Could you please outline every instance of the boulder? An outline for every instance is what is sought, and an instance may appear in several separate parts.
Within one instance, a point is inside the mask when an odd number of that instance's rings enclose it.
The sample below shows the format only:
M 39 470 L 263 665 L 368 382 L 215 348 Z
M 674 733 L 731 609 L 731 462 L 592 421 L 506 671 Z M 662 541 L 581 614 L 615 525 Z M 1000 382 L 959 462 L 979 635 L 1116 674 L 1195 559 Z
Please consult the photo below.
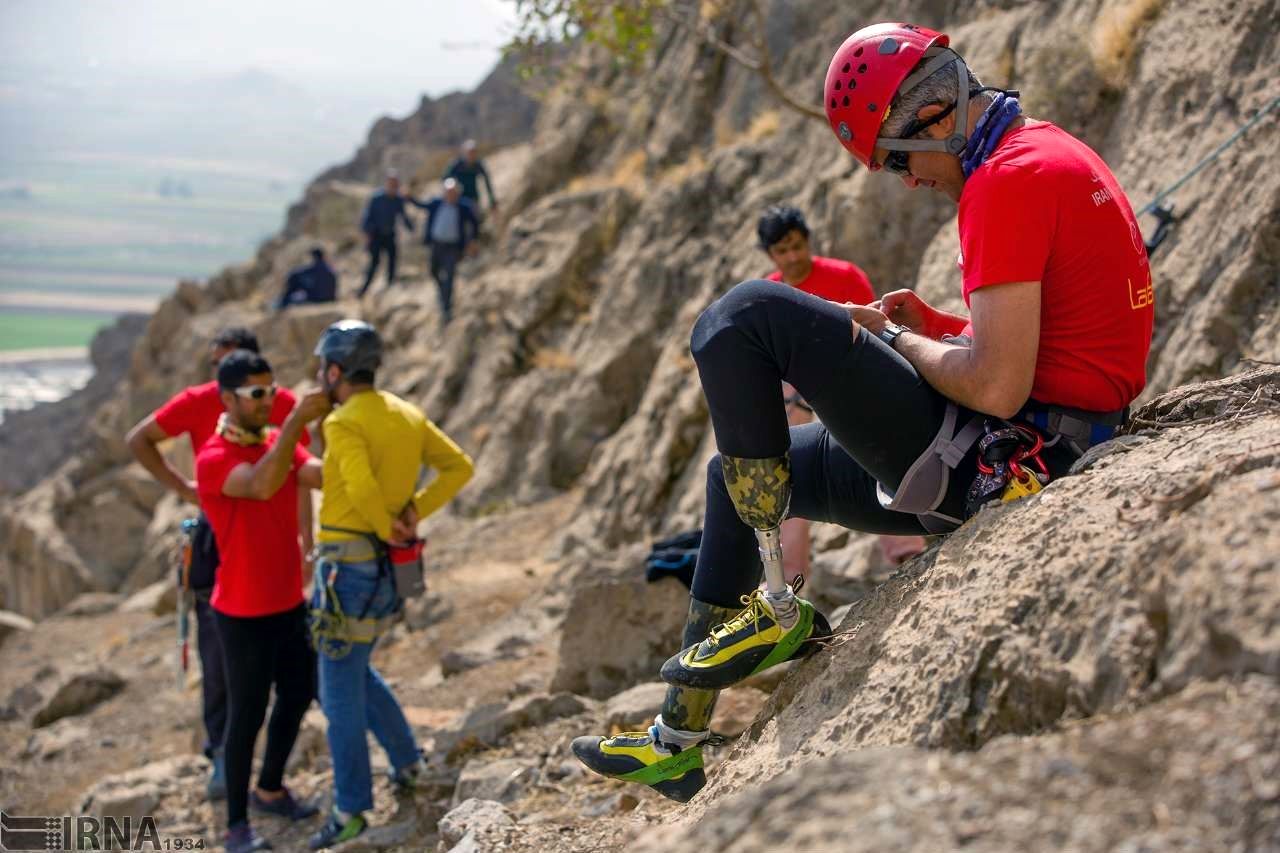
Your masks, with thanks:
M 612 729 L 633 730 L 649 726 L 655 717 L 661 710 L 669 686 L 662 682 L 647 682 L 630 688 L 609 699 L 605 707 L 606 725 Z
M 52 689 L 32 718 L 32 726 L 38 728 L 48 725 L 62 718 L 86 713 L 123 690 L 127 682 L 116 673 L 102 667 L 74 672 L 64 676 Z
M 93 732 L 89 725 L 81 720 L 63 719 L 45 728 L 36 730 L 30 737 L 22 753 L 22 758 L 50 761 L 66 754 L 75 748 L 85 745 L 93 736 Z
M 473 798 L 464 801 L 455 806 L 439 821 L 438 828 L 441 850 L 448 850 L 458 844 L 464 837 L 471 833 L 478 837 L 492 838 L 504 835 L 515 829 L 515 818 L 500 802 Z
M 474 759 L 466 764 L 458 778 L 451 803 L 456 806 L 469 799 L 488 800 L 509 804 L 520 798 L 529 787 L 536 782 L 540 774 L 538 769 L 529 765 L 527 761 L 513 758 L 490 761 Z
M 175 611 L 177 598 L 177 589 L 175 584 L 168 580 L 159 580 L 147 586 L 125 599 L 119 606 L 119 611 L 123 613 L 133 613 L 157 615 L 165 615 Z
M 752 686 L 736 685 L 722 691 L 714 709 L 711 728 L 715 733 L 728 737 L 736 737 L 746 730 L 756 718 L 769 699 L 769 694 Z
M 652 681 L 664 661 L 677 650 L 688 609 L 689 591 L 673 577 L 647 582 L 642 567 L 642 555 L 636 554 L 637 559 L 606 566 L 592 561 L 580 566 L 565 582 L 571 593 L 560 633 L 555 669 L 550 682 L 550 690 L 566 690 L 598 698 L 606 698 L 636 684 Z
M 207 765 L 203 757 L 184 755 L 151 763 L 139 768 L 104 778 L 93 784 L 80 798 L 75 813 L 101 817 L 132 818 L 135 823 L 144 816 L 155 814 L 157 807 L 163 799 L 177 791 L 198 786 L 207 773 Z
M 34 627 L 34 622 L 26 617 L 13 612 L 0 610 L 0 645 L 12 634 L 30 632 Z
M 99 615 L 117 610 L 124 598 L 120 595 L 115 593 L 99 592 L 86 592 L 77 596 L 60 611 L 58 615 L 65 617 L 86 617 Z
M 436 735 L 435 750 L 450 753 L 464 747 L 497 745 L 508 735 L 517 730 L 539 726 L 554 720 L 583 713 L 592 707 L 591 701 L 568 693 L 549 694 L 542 693 L 520 697 L 507 703 L 490 703 L 476 707 L 460 720 Z

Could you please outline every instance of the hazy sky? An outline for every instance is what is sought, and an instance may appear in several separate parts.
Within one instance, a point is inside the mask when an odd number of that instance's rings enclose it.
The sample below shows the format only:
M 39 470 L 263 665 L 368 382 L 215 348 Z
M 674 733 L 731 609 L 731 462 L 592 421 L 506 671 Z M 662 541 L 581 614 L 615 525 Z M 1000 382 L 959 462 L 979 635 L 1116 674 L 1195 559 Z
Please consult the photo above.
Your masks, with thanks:
M 416 93 L 438 94 L 475 85 L 497 60 L 515 6 L 512 0 L 167 0 L 0 0 L 0 65 L 60 67 L 67 71 L 96 67 L 122 71 L 224 72 L 256 67 L 302 82 L 348 81 L 354 89 L 373 84 L 394 88 L 386 94 L 408 106 Z

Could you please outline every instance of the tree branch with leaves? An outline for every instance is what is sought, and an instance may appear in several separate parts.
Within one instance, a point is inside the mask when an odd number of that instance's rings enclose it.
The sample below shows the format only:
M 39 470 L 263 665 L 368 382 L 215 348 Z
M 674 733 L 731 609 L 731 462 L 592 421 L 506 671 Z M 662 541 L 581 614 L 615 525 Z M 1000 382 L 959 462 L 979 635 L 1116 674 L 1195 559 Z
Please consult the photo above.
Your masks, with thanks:
M 748 0 L 747 37 L 737 44 L 724 37 L 725 28 L 718 24 L 736 2 L 723 0 L 516 0 L 516 31 L 505 52 L 518 56 L 525 73 L 548 69 L 557 48 L 578 41 L 601 46 L 619 63 L 631 67 L 641 65 L 654 49 L 656 31 L 664 25 L 691 33 L 695 38 L 759 76 L 771 93 L 790 109 L 808 118 L 826 121 L 824 110 L 793 95 L 776 77 L 766 38 L 767 15 L 762 0 Z

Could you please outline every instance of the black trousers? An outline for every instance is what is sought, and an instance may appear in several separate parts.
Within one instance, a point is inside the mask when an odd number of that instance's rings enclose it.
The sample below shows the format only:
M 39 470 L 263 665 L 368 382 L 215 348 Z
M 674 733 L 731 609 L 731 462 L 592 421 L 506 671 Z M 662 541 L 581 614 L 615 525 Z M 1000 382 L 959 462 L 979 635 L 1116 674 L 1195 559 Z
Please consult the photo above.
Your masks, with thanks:
M 694 326 L 691 343 L 720 453 L 742 458 L 773 458 L 790 451 L 793 491 L 788 515 L 878 534 L 917 535 L 927 532 L 914 515 L 883 509 L 876 496 L 877 481 L 895 491 L 907 469 L 932 442 L 942 423 L 948 400 L 930 386 L 907 360 L 863 328 L 854 337 L 848 314 L 841 306 L 771 281 L 742 282 L 704 311 Z M 718 456 L 708 467 L 704 531 L 692 588 L 695 599 L 732 608 L 758 585 L 762 569 L 753 531 L 740 520 L 728 494 Z M 938 510 L 962 518 L 964 496 L 976 473 L 976 446 L 952 473 L 947 494 Z M 788 428 L 780 381 L 788 381 L 813 408 L 821 422 Z M 1054 474 L 1065 470 L 1073 457 L 1043 455 Z M 974 412 L 961 407 L 959 425 L 967 422 Z
M 368 249 L 370 258 L 364 283 L 358 295 L 363 296 L 370 286 L 379 267 L 382 254 L 387 254 L 387 286 L 394 284 L 397 258 L 397 249 L 395 233 L 391 234 L 374 234 L 370 236 Z
M 452 319 L 452 305 L 456 268 L 463 255 L 463 248 L 460 244 L 430 243 L 430 271 L 438 286 L 439 298 L 442 315 L 446 323 Z
M 202 712 L 206 735 L 203 749 L 206 756 L 212 758 L 215 750 L 222 749 L 228 715 L 228 688 L 222 648 L 218 635 L 215 613 L 208 603 L 209 590 L 196 593 L 195 611 L 197 622 L 197 647 L 201 663 L 202 679 Z
M 316 660 L 309 641 L 304 604 L 291 610 L 262 617 L 242 618 L 215 613 L 226 664 L 230 699 L 225 745 L 229 828 L 247 820 L 248 791 L 255 741 L 264 721 L 273 683 L 277 692 L 268 727 L 263 760 L 257 786 L 268 791 L 281 789 L 286 762 L 295 742 L 303 716 L 316 692 Z

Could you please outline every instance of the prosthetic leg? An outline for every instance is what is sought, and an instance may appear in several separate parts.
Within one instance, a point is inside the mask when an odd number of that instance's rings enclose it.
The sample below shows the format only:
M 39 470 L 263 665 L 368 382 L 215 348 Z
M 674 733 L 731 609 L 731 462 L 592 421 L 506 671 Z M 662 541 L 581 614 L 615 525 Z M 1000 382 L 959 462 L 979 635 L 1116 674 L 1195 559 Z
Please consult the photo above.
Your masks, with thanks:
M 721 456 L 727 491 L 741 520 L 754 530 L 763 566 L 766 592 L 757 591 L 742 599 L 746 608 L 729 621 L 712 629 L 706 639 L 669 659 L 660 671 L 664 680 L 677 687 L 718 690 L 738 682 L 751 675 L 813 650 L 809 638 L 831 633 L 826 620 L 810 603 L 795 596 L 782 571 L 781 524 L 788 512 L 791 494 L 789 456 L 756 459 Z

